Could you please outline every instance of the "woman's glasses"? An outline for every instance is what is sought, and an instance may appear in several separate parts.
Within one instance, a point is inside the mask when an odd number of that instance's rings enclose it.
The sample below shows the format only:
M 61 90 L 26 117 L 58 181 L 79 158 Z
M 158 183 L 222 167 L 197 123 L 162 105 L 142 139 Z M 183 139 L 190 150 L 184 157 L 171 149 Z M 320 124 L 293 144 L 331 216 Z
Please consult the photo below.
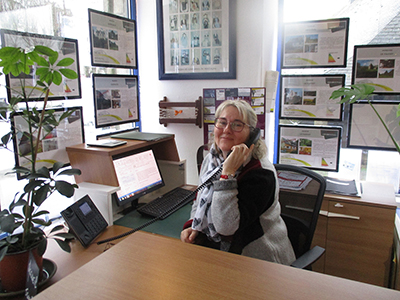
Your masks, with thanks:
M 228 125 L 229 124 L 232 131 L 236 132 L 240 132 L 245 128 L 243 127 L 248 126 L 251 127 L 249 125 L 241 121 L 237 120 L 233 121 L 234 122 L 229 122 L 224 118 L 216 118 L 215 121 L 215 127 L 221 129 L 225 129 Z

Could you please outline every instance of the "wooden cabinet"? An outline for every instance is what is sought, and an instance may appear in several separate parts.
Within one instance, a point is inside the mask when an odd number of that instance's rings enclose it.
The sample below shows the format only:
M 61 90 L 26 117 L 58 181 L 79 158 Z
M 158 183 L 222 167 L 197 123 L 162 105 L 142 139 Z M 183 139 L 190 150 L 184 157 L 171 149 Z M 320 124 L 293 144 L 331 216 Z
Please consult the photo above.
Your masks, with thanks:
M 392 254 L 396 205 L 393 186 L 384 184 L 365 182 L 363 185 L 364 191 L 361 198 L 349 197 L 326 194 L 321 210 L 313 243 L 325 247 L 327 253 L 313 266 L 313 270 L 336 276 L 368 283 L 386 287 L 389 285 L 389 278 Z
M 83 173 L 79 176 L 75 176 L 76 183 L 86 182 L 114 186 L 119 186 L 113 166 L 113 157 L 122 154 L 138 151 L 143 151 L 149 149 L 153 150 L 157 160 L 161 160 L 179 162 L 180 160 L 174 138 L 174 136 L 171 136 L 155 141 L 126 140 L 127 144 L 113 148 L 90 147 L 85 144 L 80 144 L 66 148 L 70 161 L 72 167 L 80 169 Z

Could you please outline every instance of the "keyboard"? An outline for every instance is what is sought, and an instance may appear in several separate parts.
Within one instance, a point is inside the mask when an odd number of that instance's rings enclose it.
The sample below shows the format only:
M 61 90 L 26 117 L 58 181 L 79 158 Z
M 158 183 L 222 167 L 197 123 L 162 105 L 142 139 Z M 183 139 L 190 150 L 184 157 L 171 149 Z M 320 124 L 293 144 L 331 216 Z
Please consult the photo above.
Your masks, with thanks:
M 183 188 L 177 187 L 169 192 L 138 208 L 137 211 L 143 215 L 150 216 L 155 218 L 164 219 L 180 208 L 184 205 L 194 200 L 197 194 Z

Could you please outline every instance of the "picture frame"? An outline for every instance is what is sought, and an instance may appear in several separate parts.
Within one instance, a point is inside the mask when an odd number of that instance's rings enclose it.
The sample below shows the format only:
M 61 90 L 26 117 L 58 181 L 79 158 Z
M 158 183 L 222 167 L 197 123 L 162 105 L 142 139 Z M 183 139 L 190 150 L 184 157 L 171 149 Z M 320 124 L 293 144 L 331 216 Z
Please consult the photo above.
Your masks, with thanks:
M 345 85 L 345 75 L 342 74 L 332 75 L 282 75 L 280 81 L 281 92 L 280 95 L 280 110 L 279 108 L 280 119 L 322 120 L 339 121 L 343 120 L 343 104 L 338 103 L 338 99 L 329 99 L 332 92 Z
M 94 102 L 95 124 L 96 128 L 106 127 L 139 121 L 139 97 L 138 76 L 125 74 L 126 75 L 97 74 L 93 74 L 93 98 Z
M 349 34 L 349 18 L 338 18 L 334 19 L 320 20 L 287 23 L 283 23 L 282 53 L 281 68 L 319 68 L 346 67 L 347 63 L 348 36 Z
M 137 69 L 137 32 L 136 21 L 116 15 L 91 9 L 88 9 L 89 17 L 89 30 L 91 53 L 91 62 L 92 66 L 108 67 Z
M 159 80 L 201 79 L 236 79 L 236 0 L 165 0 L 157 0 L 158 53 L 159 57 Z
M 0 29 L 0 33 L 2 45 L 5 47 L 21 47 L 25 49 L 38 45 L 46 46 L 59 53 L 59 59 L 67 58 L 68 57 L 74 59 L 74 63 L 68 67 L 80 75 L 79 66 L 78 41 L 75 39 L 37 34 L 4 29 Z M 30 101 L 39 101 L 44 99 L 44 94 L 41 88 L 34 88 L 37 79 L 33 74 L 27 75 L 25 74 L 15 77 L 11 74 L 6 75 L 6 85 L 10 87 L 7 91 L 7 96 L 9 100 L 12 96 L 17 96 L 22 90 L 20 80 L 23 77 L 26 83 L 25 88 L 30 94 Z M 81 85 L 80 76 L 76 79 L 70 79 L 63 77 L 63 82 L 59 86 L 55 85 L 51 85 L 51 92 L 48 98 L 50 100 L 81 99 Z M 36 66 L 34 66 L 32 70 L 33 71 Z M 32 85 L 28 83 L 32 81 Z M 28 89 L 30 85 L 32 88 Z
M 278 125 L 278 141 L 276 146 L 277 159 L 277 163 L 282 164 L 286 164 L 300 166 L 315 170 L 328 171 L 333 171 L 337 172 L 339 168 L 339 158 L 342 133 L 342 128 L 338 126 L 324 126 Z
M 365 83 L 375 87 L 374 94 L 383 94 L 400 95 L 400 44 L 381 44 L 379 45 L 355 45 L 354 50 L 352 74 L 352 84 Z
M 66 111 L 75 110 L 69 117 L 61 121 L 61 123 L 54 130 L 49 133 L 42 132 L 42 138 L 44 138 L 40 146 L 41 151 L 38 152 L 37 157 L 37 169 L 38 169 L 44 166 L 51 169 L 54 163 L 58 161 L 69 165 L 69 158 L 65 147 L 74 146 L 72 145 L 80 144 L 85 142 L 83 115 L 83 109 L 80 107 L 59 108 L 55 109 L 55 115 L 60 115 Z M 15 164 L 17 166 L 25 167 L 30 163 L 29 159 L 23 156 L 29 155 L 29 147 L 26 147 L 26 142 L 21 134 L 16 134 L 16 127 L 20 133 L 21 132 L 28 130 L 28 124 L 23 117 L 23 112 L 11 115 L 11 121 L 13 132 L 13 141 Z M 18 179 L 22 178 L 21 174 L 17 174 Z
M 347 144 L 348 149 L 349 148 L 390 151 L 397 151 L 385 128 L 374 111 L 368 103 L 364 102 L 365 103 L 355 103 L 350 106 L 349 117 L 349 128 Z M 392 135 L 398 144 L 400 144 L 400 129 L 399 125 L 400 117 L 397 117 L 397 109 L 400 103 L 394 103 L 388 102 L 382 103 L 373 103 L 374 108 L 378 112 L 385 122 Z

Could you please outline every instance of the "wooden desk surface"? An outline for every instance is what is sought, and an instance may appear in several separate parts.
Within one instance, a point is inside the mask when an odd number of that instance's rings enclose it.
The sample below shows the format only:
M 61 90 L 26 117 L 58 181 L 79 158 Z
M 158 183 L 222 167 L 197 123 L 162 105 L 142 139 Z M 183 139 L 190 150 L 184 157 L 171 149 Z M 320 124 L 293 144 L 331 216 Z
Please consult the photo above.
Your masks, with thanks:
M 134 299 L 273 299 L 400 299 L 400 292 L 357 282 L 250 258 L 189 244 L 185 244 L 175 239 L 144 232 L 136 232 L 69 275 L 37 295 L 34 299 Z

